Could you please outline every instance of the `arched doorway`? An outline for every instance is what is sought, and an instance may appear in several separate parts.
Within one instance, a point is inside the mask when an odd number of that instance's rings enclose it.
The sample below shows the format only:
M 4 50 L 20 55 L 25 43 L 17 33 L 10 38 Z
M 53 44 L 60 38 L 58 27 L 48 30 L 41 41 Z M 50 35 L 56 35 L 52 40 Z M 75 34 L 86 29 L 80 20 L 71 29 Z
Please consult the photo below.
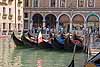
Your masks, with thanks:
M 82 31 L 84 27 L 84 21 L 85 21 L 83 16 L 79 14 L 75 15 L 72 19 L 72 30 L 75 32 L 82 34 Z
M 54 31 L 54 30 L 56 26 L 56 16 L 52 14 L 49 14 L 45 16 L 45 20 L 46 28 L 50 28 L 49 29 Z
M 42 28 L 43 22 L 43 18 L 41 14 L 37 13 L 38 14 L 34 14 L 32 18 L 33 22 L 33 28 L 35 29 L 35 33 L 39 32 L 37 30 L 43 29 Z
M 69 32 L 70 30 L 70 19 L 68 15 L 64 14 L 60 16 L 59 19 L 59 26 L 63 27 L 64 31 L 65 32 Z M 60 29 L 61 29 L 61 28 L 60 27 Z
M 94 33 L 98 34 L 96 33 L 99 33 L 99 18 L 96 14 L 92 13 L 94 14 L 90 14 L 87 18 L 87 21 L 88 31 L 90 34 Z

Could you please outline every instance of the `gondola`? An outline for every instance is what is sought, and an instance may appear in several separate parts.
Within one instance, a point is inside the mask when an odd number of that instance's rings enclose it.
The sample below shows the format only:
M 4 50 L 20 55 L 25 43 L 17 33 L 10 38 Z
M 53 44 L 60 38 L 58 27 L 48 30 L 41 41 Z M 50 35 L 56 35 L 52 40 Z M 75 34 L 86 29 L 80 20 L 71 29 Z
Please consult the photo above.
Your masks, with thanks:
M 87 59 L 87 64 L 86 62 L 85 67 L 100 67 L 100 52 L 97 53 L 97 54 Z
M 28 32 L 27 34 L 29 38 L 34 37 Z
M 34 39 L 32 43 L 29 41 L 33 38 L 31 37 L 35 38 L 31 35 L 30 34 L 29 32 L 28 34 L 28 38 L 30 38 L 30 40 L 26 41 L 31 43 L 31 44 L 35 43 L 36 45 L 36 47 L 41 48 L 46 48 L 44 49 L 52 48 L 52 44 L 44 40 L 42 41 L 44 42 L 38 43 L 38 39 L 36 44 L 36 40 L 35 42 Z
M 48 48 L 53 48 L 52 43 L 51 43 L 44 41 L 40 43 L 37 45 L 41 48 L 50 49 Z
M 12 37 L 15 44 L 18 48 L 20 48 L 25 47 L 25 46 L 22 40 L 18 39 L 15 35 L 13 31 L 13 34 L 10 36 Z
M 21 37 L 22 40 L 24 44 L 26 44 L 29 48 L 33 48 L 36 47 L 37 43 L 34 42 L 25 37 L 24 33 Z
M 56 36 L 55 38 L 54 36 L 54 40 L 52 42 L 53 47 L 56 49 L 64 49 L 64 44 L 60 42 L 59 41 Z
M 83 47 L 81 43 L 77 44 L 76 44 L 72 41 L 77 41 L 81 42 L 78 40 L 73 39 L 75 40 L 71 40 L 69 34 L 65 40 L 64 46 L 64 50 L 65 49 L 69 51 L 73 51 L 75 44 L 76 46 L 76 51 L 82 51 L 83 49 Z

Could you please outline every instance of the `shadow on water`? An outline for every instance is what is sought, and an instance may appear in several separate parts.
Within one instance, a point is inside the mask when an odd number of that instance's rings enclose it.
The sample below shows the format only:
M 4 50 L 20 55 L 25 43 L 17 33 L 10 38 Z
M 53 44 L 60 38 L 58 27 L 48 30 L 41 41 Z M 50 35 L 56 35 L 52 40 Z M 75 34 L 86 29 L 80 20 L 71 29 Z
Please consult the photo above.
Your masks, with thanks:
M 47 48 L 49 49 L 43 48 L 31 48 L 31 50 L 35 51 L 40 50 L 48 52 L 60 52 L 67 53 L 65 52 L 69 53 L 73 53 L 73 50 L 67 49 L 59 49 Z M 76 51 L 76 53 L 86 53 L 82 50 L 80 51 Z M 25 49 L 24 47 L 23 49 Z

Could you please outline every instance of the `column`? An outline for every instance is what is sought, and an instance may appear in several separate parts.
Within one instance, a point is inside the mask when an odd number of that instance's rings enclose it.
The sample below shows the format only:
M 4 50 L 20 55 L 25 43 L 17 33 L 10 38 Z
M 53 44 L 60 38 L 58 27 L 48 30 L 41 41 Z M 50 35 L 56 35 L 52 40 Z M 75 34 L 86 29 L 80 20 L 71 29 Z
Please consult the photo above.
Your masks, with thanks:
M 43 18 L 43 29 L 42 27 L 43 34 L 46 34 L 46 27 L 44 26 L 46 26 L 45 22 L 45 18 Z
M 72 25 L 73 21 L 72 20 L 73 10 L 71 11 L 71 15 L 70 26 L 70 32 L 72 32 Z
M 70 32 L 72 32 L 72 18 L 70 21 Z
M 100 33 L 100 19 L 99 21 L 99 35 Z
M 56 21 L 56 31 L 58 34 L 59 30 L 59 21 Z

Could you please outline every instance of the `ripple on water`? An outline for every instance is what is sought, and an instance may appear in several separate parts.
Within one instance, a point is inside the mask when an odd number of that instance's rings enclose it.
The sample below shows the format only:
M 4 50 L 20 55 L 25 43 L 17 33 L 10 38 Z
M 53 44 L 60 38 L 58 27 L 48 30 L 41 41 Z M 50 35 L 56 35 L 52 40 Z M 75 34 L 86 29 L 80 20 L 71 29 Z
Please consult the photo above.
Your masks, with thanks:
M 37 63 L 38 59 L 41 59 L 42 61 L 42 66 L 44 67 L 48 67 L 46 66 L 51 67 L 64 67 L 70 63 L 72 58 L 72 56 L 73 54 L 69 52 L 64 52 L 50 51 L 39 50 L 29 49 L 19 49 L 21 50 L 17 49 L 16 49 L 13 56 L 21 56 L 21 62 L 23 65 L 23 67 L 28 67 L 26 66 L 31 67 L 37 67 L 38 64 Z M 75 57 L 75 61 L 76 67 L 82 67 L 82 66 L 84 59 L 84 53 L 76 53 Z

